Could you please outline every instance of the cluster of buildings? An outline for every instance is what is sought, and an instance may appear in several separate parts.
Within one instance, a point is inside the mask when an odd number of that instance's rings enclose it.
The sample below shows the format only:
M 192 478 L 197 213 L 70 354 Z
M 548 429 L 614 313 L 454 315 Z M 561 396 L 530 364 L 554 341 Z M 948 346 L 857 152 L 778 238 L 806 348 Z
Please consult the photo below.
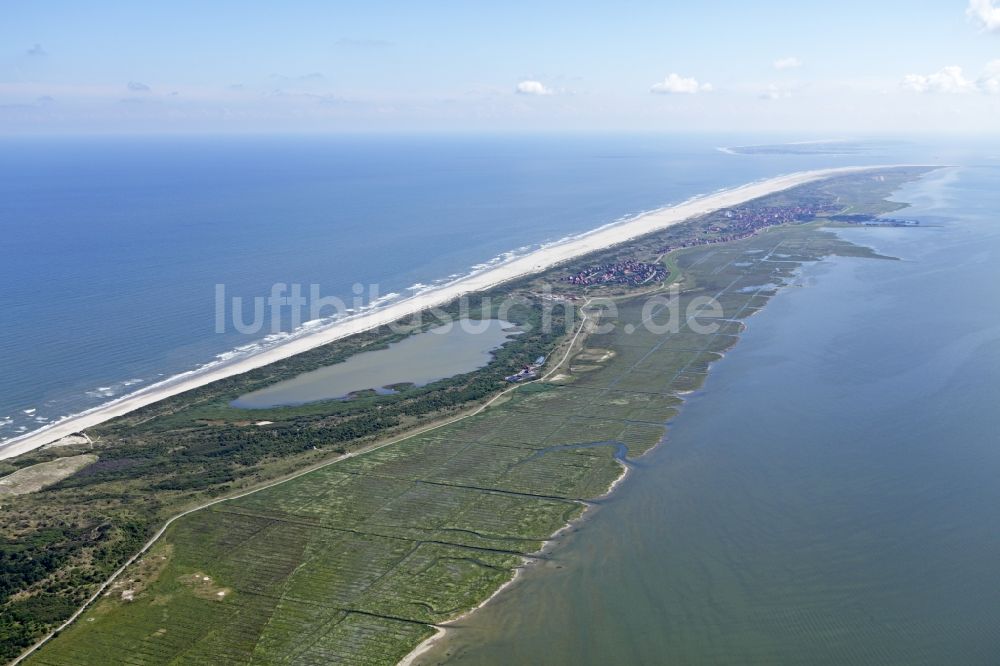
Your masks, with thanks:
M 504 378 L 508 382 L 515 383 L 535 378 L 538 374 L 539 370 L 546 360 L 546 356 L 540 356 L 531 364 L 526 365 L 518 372 Z
M 630 260 L 626 261 L 589 268 L 564 278 L 565 281 L 578 286 L 587 286 L 617 284 L 634 287 L 650 282 L 663 281 L 669 273 L 661 264 L 651 264 Z
M 720 235 L 710 238 L 693 239 L 674 246 L 665 246 L 660 250 L 663 254 L 674 249 L 716 243 L 728 242 L 747 238 L 762 229 L 773 226 L 813 219 L 821 212 L 828 211 L 827 208 L 805 204 L 777 207 L 757 206 L 735 207 L 719 213 L 728 221 L 710 225 L 706 231 Z

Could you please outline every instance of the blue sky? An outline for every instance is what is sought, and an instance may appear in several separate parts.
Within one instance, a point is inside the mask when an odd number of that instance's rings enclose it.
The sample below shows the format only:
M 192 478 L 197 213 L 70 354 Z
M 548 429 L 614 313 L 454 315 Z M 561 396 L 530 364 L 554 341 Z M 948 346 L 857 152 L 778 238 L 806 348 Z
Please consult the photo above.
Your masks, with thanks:
M 0 22 L 0 132 L 218 132 L 420 130 L 602 130 L 855 132 L 916 131 L 997 131 L 1000 122 L 1000 0 L 964 0 L 796 2 L 776 0 L 696 2 L 387 2 L 149 2 L 8 2 Z

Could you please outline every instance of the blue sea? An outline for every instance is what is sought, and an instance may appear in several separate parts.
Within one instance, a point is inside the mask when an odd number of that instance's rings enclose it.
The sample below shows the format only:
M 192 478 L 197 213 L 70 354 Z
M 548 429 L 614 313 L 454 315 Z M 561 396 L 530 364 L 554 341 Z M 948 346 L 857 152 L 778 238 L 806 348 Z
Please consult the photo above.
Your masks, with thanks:
M 227 297 L 267 297 L 275 283 L 318 285 L 322 294 L 353 300 L 355 284 L 365 285 L 365 297 L 383 304 L 512 256 L 634 214 L 723 188 L 791 171 L 828 166 L 906 161 L 964 161 L 990 158 L 972 142 L 874 141 L 846 154 L 733 155 L 718 147 L 781 141 L 781 137 L 641 135 L 575 136 L 377 136 L 303 137 L 168 137 L 8 138 L 0 140 L 0 279 L 3 285 L 3 324 L 0 328 L 0 441 L 167 378 L 279 342 L 283 334 L 268 330 L 245 334 L 229 326 L 216 330 L 216 287 L 224 284 Z M 282 320 L 280 330 L 287 333 L 295 322 Z

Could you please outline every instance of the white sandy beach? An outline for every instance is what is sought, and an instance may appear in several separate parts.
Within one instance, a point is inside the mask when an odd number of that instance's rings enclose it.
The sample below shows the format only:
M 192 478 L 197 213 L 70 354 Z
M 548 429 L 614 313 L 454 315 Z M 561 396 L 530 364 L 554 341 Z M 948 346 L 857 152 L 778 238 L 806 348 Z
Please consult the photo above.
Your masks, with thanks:
M 785 175 L 702 196 L 677 205 L 663 208 L 557 243 L 457 281 L 291 339 L 254 355 L 211 367 L 204 371 L 182 375 L 48 425 L 40 429 L 9 440 L 0 446 L 0 459 L 11 458 L 174 395 L 284 359 L 345 337 L 389 323 L 429 308 L 445 304 L 464 294 L 485 290 L 516 278 L 541 271 L 579 256 L 603 249 L 670 226 L 695 216 L 739 204 L 796 186 L 838 175 L 887 167 L 849 167 L 808 171 Z

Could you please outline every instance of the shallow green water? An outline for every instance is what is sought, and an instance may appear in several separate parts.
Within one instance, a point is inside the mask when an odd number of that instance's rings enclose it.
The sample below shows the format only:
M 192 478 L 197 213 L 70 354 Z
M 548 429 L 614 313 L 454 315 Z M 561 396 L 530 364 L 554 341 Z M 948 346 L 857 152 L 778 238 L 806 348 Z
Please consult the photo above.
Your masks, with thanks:
M 905 214 L 923 220 L 923 229 L 856 229 L 843 235 L 905 260 L 898 262 L 840 258 L 805 267 L 796 287 L 786 288 L 750 324 L 737 348 L 714 367 L 704 390 L 692 395 L 665 443 L 638 462 L 633 475 L 580 526 L 559 540 L 547 562 L 527 570 L 520 581 L 458 626 L 422 663 L 491 664 L 988 664 L 1000 661 L 1000 293 L 1000 173 L 995 167 L 936 173 L 898 195 L 916 205 Z
M 487 364 L 492 358 L 491 352 L 516 334 L 511 323 L 499 320 L 478 321 L 462 319 L 404 339 L 383 349 L 358 354 L 341 363 L 311 371 L 239 397 L 231 405 L 243 408 L 266 408 L 343 398 L 354 392 L 370 389 L 385 393 L 390 391 L 384 387 L 398 383 L 412 383 L 419 386 L 444 378 L 475 370 Z

